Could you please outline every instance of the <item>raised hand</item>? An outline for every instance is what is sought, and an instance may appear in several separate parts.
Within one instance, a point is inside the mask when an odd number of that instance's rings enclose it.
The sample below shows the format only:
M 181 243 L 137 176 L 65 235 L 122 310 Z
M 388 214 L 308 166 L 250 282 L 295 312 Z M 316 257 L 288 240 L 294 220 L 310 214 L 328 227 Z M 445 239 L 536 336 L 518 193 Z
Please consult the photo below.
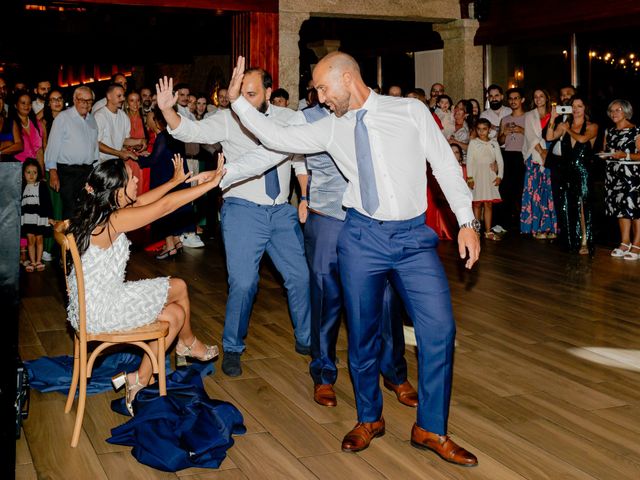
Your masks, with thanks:
M 166 76 L 159 79 L 158 83 L 156 84 L 157 102 L 158 107 L 162 110 L 172 109 L 175 104 L 176 104 L 178 96 L 176 92 L 174 95 L 173 88 L 173 79 Z
M 223 153 L 218 153 L 218 162 L 216 170 L 202 172 L 188 180 L 190 182 L 197 182 L 198 185 L 209 182 L 213 182 L 216 187 L 219 183 L 226 172 L 224 165 L 225 161 Z
M 177 183 L 181 183 L 189 181 L 191 176 L 191 172 L 185 173 L 184 170 L 184 161 L 180 154 L 175 154 L 172 160 L 174 167 L 174 172 L 172 180 Z
M 233 70 L 231 80 L 229 85 L 227 94 L 230 101 L 232 103 L 239 98 L 241 89 L 242 81 L 244 76 L 245 66 L 245 58 L 239 55 L 236 65 Z

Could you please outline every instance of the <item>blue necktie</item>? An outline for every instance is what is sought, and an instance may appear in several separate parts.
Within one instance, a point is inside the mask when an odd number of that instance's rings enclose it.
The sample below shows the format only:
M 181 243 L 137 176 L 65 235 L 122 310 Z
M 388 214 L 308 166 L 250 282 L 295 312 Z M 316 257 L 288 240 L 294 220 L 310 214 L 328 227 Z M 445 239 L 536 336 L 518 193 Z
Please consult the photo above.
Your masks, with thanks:
M 361 110 L 356 113 L 355 140 L 355 147 L 359 177 L 360 192 L 363 208 L 369 215 L 373 215 L 379 206 L 379 202 L 371 153 L 368 131 L 363 119 L 368 110 Z
M 266 193 L 271 199 L 275 201 L 281 192 L 278 173 L 277 166 L 266 171 L 264 175 L 265 183 L 265 187 Z
M 264 175 L 265 185 L 265 190 L 268 197 L 275 201 L 281 192 L 278 173 L 277 170 L 277 166 L 275 166 L 270 169 L 266 171 Z M 269 117 L 269 114 L 265 112 L 265 116 Z

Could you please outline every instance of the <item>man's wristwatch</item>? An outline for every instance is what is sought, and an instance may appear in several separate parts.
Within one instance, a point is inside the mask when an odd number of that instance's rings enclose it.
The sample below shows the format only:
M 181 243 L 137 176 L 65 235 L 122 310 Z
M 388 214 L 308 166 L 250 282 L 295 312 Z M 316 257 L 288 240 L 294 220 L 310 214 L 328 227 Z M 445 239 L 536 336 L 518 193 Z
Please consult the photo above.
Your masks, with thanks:
M 473 220 L 460 225 L 460 228 L 471 228 L 478 234 L 479 234 L 481 229 L 481 225 L 479 221 L 477 219 L 473 219 Z

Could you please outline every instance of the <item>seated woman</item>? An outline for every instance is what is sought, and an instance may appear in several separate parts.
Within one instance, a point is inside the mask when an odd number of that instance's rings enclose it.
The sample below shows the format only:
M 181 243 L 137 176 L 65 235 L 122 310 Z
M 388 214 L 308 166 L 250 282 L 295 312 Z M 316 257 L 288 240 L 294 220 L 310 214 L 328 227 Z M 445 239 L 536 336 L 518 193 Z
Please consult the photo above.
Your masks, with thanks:
M 67 232 L 74 235 L 81 255 L 85 284 L 87 332 L 94 333 L 133 329 L 159 320 L 169 322 L 169 332 L 166 339 L 168 347 L 178 337 L 176 353 L 179 357 L 188 356 L 203 361 L 212 360 L 217 354 L 217 347 L 208 346 L 197 340 L 191 329 L 189 300 L 186 283 L 181 279 L 164 277 L 128 282 L 124 280 L 130 245 L 125 233 L 138 229 L 192 201 L 218 185 L 224 173 L 222 154 L 215 172 L 205 172 L 191 179 L 189 174 L 184 174 L 182 158 L 178 154 L 174 158 L 174 175 L 168 182 L 137 197 L 137 178 L 133 176 L 130 167 L 120 159 L 113 159 L 102 162 L 93 169 L 81 194 L 75 214 L 70 221 Z M 152 376 L 151 359 L 145 355 L 137 372 L 126 374 L 126 405 L 133 416 L 132 403 L 138 391 L 148 385 Z M 78 292 L 75 274 L 71 267 L 69 277 L 69 293 L 68 320 L 76 330 L 79 326 L 78 305 Z M 167 193 L 186 181 L 198 181 L 198 186 Z M 114 378 L 114 385 L 122 383 L 123 378 Z M 151 349 L 157 349 L 157 344 L 150 343 Z

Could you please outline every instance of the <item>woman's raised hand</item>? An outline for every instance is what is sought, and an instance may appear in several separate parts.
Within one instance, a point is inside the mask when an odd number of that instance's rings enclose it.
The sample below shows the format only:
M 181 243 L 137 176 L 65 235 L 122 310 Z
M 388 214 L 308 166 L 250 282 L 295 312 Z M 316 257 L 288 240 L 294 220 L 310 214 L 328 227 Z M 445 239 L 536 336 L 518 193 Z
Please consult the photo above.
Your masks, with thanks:
M 180 154 L 175 154 L 172 160 L 174 167 L 174 172 L 172 180 L 177 183 L 181 183 L 189 181 L 193 181 L 189 178 L 192 176 L 191 172 L 185 173 L 184 170 L 184 161 Z
M 158 83 L 156 84 L 157 102 L 158 107 L 162 110 L 171 109 L 176 104 L 178 96 L 176 92 L 174 95 L 173 88 L 173 79 L 165 76 L 159 79 Z
M 218 153 L 218 162 L 216 170 L 202 172 L 192 178 L 189 179 L 190 182 L 196 182 L 199 184 L 201 184 L 209 182 L 213 182 L 215 187 L 218 185 L 225 174 L 226 170 L 224 166 L 225 161 L 223 153 Z

